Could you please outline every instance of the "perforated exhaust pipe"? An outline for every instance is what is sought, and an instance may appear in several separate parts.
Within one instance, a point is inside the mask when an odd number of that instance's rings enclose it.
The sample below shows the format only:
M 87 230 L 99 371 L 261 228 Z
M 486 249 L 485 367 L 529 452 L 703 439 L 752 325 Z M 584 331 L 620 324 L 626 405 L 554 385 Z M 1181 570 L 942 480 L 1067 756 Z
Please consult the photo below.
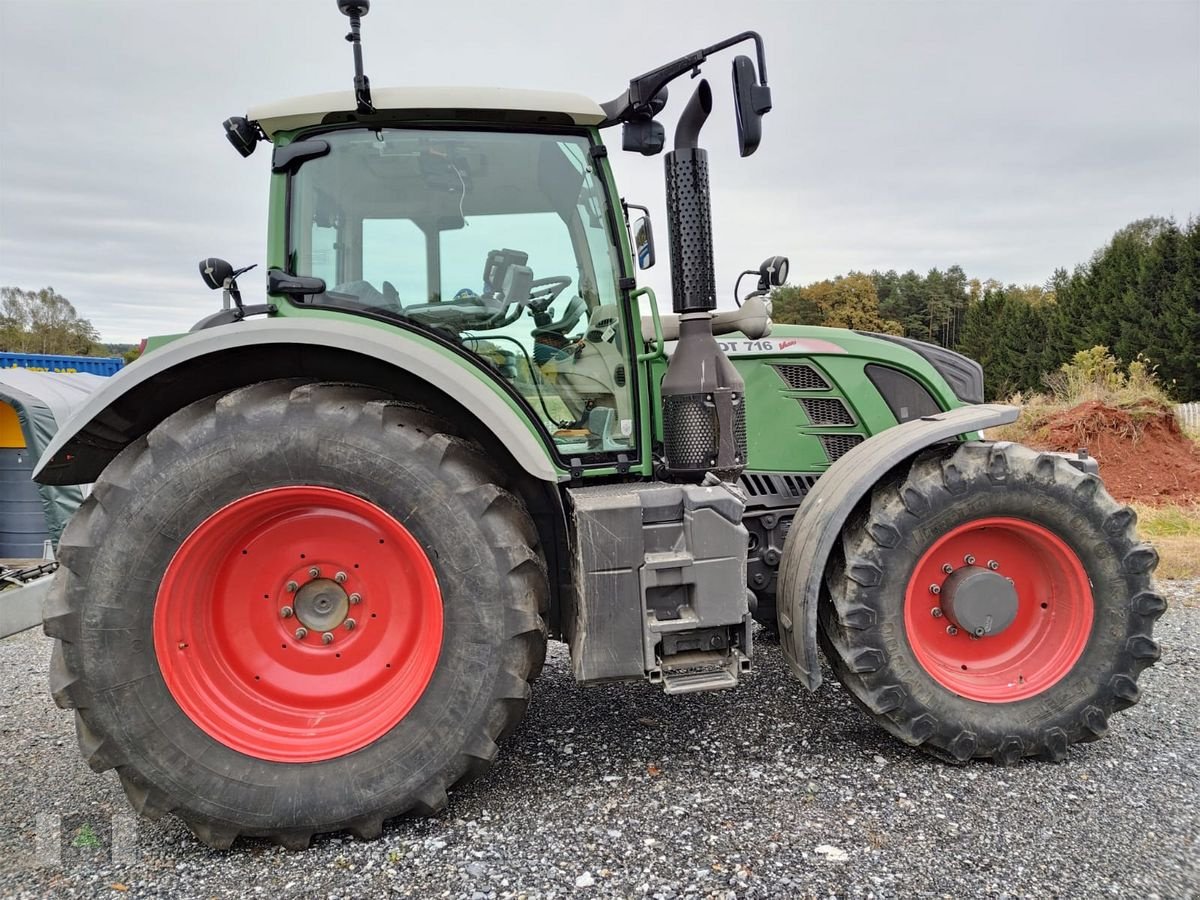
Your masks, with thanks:
M 745 467 L 747 448 L 744 405 L 744 381 L 713 338 L 711 312 L 716 306 L 716 298 L 707 151 L 697 146 L 699 133 L 713 105 L 709 82 L 701 80 L 677 124 L 675 148 L 665 156 L 665 168 L 673 308 L 680 316 L 679 340 L 662 383 L 664 448 L 668 473 L 682 480 L 699 480 L 709 471 L 728 481 L 736 478 Z

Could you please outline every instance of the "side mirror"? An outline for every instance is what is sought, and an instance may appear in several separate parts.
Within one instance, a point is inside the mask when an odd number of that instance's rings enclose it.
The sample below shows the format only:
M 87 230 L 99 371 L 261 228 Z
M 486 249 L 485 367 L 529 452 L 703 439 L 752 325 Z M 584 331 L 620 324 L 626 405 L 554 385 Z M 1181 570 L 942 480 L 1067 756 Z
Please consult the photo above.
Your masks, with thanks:
M 272 168 L 273 172 L 287 172 L 294 173 L 300 165 L 309 160 L 327 155 L 330 151 L 330 146 L 327 141 L 316 138 L 295 141 L 285 146 L 276 146 L 273 155 Z
M 649 269 L 655 264 L 656 256 L 651 221 L 648 216 L 642 216 L 635 220 L 632 227 L 634 240 L 637 266 L 641 270 Z
M 207 258 L 199 262 L 199 270 L 204 283 L 211 289 L 221 289 L 226 287 L 227 281 L 235 276 L 232 265 L 224 259 L 216 258 Z
M 270 268 L 268 272 L 268 284 L 267 289 L 269 294 L 281 294 L 291 296 L 319 295 L 326 291 L 326 284 L 324 280 L 317 277 L 292 275 L 278 268 Z
M 783 256 L 771 256 L 760 264 L 758 290 L 765 291 L 770 288 L 782 286 L 787 280 L 789 264 L 787 258 Z
M 755 152 L 761 140 L 761 117 L 772 109 L 770 87 L 759 84 L 753 61 L 745 55 L 739 55 L 734 59 L 732 69 L 733 88 L 740 155 L 745 158 Z

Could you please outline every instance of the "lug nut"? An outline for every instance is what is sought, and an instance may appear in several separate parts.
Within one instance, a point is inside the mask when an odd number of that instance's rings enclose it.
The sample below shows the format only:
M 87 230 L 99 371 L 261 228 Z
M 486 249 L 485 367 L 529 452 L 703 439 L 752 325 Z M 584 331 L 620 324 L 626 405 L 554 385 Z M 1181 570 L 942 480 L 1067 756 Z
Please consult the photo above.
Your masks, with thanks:
M 939 607 L 935 607 L 931 609 L 931 615 L 935 618 L 940 618 L 944 616 L 943 610 Z
M 948 635 L 953 636 L 957 635 L 959 629 L 954 625 L 952 624 L 947 626 L 946 631 Z
M 296 629 L 295 634 L 296 639 L 302 640 L 307 637 L 308 632 L 305 627 L 300 627 Z
M 319 567 L 313 566 L 308 570 L 308 574 L 313 578 L 318 578 L 320 574 Z
M 353 630 L 356 625 L 356 620 L 352 618 L 348 618 L 343 622 L 344 626 L 347 631 Z
M 281 617 L 285 618 L 289 618 L 293 616 L 294 612 L 293 608 L 290 606 L 284 606 L 280 611 Z
M 297 592 L 299 586 L 297 582 L 293 581 L 289 581 L 286 586 L 286 590 L 291 593 Z
M 333 642 L 334 638 L 333 633 L 329 632 L 325 632 L 322 636 L 322 640 L 323 644 L 327 645 Z
M 987 568 L 993 571 L 997 570 L 999 567 L 999 563 L 994 560 L 989 560 L 987 564 Z
M 355 592 L 350 594 L 348 599 L 351 604 L 359 604 L 362 599 L 360 594 Z
M 335 574 L 334 579 L 338 584 L 344 583 L 347 579 L 347 575 L 344 571 L 340 571 Z
M 929 586 L 929 592 L 934 595 L 940 594 L 941 590 L 941 586 L 935 583 Z
M 964 562 L 968 565 L 974 565 L 975 561 L 975 557 L 971 554 L 967 554 L 964 558 Z
M 984 627 L 977 627 L 974 632 L 976 637 L 982 637 L 985 633 Z
M 943 573 L 947 574 L 951 574 L 953 571 L 953 567 L 947 563 L 942 566 Z

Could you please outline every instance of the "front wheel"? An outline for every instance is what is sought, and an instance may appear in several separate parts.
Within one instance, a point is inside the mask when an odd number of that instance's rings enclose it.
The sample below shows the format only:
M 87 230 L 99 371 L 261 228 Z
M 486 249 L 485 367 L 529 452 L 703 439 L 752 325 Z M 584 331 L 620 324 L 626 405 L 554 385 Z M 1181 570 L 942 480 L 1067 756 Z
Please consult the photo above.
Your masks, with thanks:
M 110 463 L 61 538 L 61 573 L 47 604 L 45 629 L 56 641 L 50 680 L 58 703 L 75 709 L 81 751 L 94 770 L 116 768 L 134 807 L 150 816 L 173 811 L 206 843 L 223 848 L 240 835 L 269 837 L 289 847 L 305 846 L 314 833 L 347 830 L 365 839 L 379 835 L 384 819 L 410 811 L 432 813 L 446 805 L 446 789 L 487 768 L 505 734 L 520 720 L 544 657 L 547 578 L 530 516 L 471 443 L 444 433 L 445 422 L 366 387 L 274 380 L 197 402 L 170 417 Z
M 1080 472 L 1061 458 L 1012 444 L 967 443 L 926 452 L 882 481 L 852 517 L 829 564 L 820 612 L 820 641 L 837 677 L 881 726 L 905 742 L 955 762 L 984 757 L 1009 765 L 1028 755 L 1061 760 L 1071 743 L 1097 739 L 1107 731 L 1109 715 L 1138 701 L 1137 675 L 1160 656 L 1150 630 L 1166 603 L 1152 588 L 1150 577 L 1158 558 L 1152 548 L 1136 541 L 1134 511 L 1113 501 L 1096 476 Z

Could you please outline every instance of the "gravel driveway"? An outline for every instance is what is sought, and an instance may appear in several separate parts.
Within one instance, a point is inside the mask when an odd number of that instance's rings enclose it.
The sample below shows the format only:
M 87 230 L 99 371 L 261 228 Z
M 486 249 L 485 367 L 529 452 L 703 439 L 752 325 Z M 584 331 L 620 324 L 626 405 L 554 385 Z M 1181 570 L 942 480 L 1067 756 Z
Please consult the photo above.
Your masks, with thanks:
M 154 823 L 132 817 L 113 773 L 96 776 L 79 760 L 70 715 L 54 708 L 45 683 L 51 643 L 36 630 L 0 643 L 0 894 L 24 896 L 356 896 L 392 894 L 420 897 L 718 897 L 803 896 L 1184 897 L 1200 894 L 1200 726 L 1200 582 L 1164 583 L 1172 605 L 1155 630 L 1165 658 L 1142 676 L 1143 701 L 1116 718 L 1107 740 L 1075 748 L 1065 764 L 1026 763 L 1010 770 L 984 764 L 952 769 L 899 745 L 879 731 L 830 680 L 812 697 L 787 677 L 778 645 L 764 642 L 756 654 L 756 671 L 738 691 L 671 698 L 642 684 L 579 690 L 571 680 L 565 648 L 555 644 L 528 716 L 488 777 L 452 795 L 450 809 L 435 820 L 400 820 L 389 825 L 382 840 L 364 845 L 346 836 L 319 838 L 307 853 L 290 853 L 261 842 L 239 842 L 231 853 L 209 852 L 172 817 Z

